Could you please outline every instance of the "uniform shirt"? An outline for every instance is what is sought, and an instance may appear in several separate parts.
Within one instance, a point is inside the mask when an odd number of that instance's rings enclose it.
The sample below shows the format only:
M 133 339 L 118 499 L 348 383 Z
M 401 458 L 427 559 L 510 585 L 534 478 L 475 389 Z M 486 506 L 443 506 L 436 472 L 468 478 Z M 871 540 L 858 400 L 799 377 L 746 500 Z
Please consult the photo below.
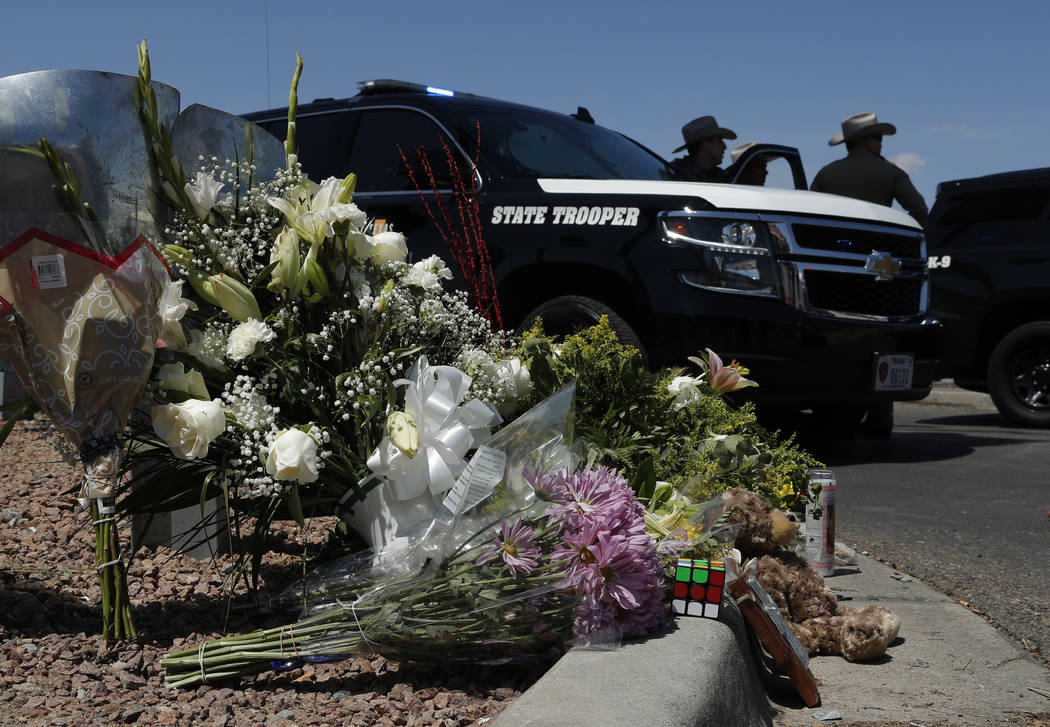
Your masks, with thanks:
M 882 157 L 874 154 L 867 147 L 859 146 L 850 150 L 846 157 L 827 165 L 819 171 L 810 186 L 811 190 L 855 198 L 890 207 L 895 199 L 922 227 L 926 225 L 928 209 L 922 197 L 915 188 L 906 172 Z
M 728 183 L 729 180 L 724 170 L 716 166 L 710 169 L 704 170 L 699 169 L 691 156 L 687 156 L 673 159 L 669 164 L 681 174 L 686 181 Z

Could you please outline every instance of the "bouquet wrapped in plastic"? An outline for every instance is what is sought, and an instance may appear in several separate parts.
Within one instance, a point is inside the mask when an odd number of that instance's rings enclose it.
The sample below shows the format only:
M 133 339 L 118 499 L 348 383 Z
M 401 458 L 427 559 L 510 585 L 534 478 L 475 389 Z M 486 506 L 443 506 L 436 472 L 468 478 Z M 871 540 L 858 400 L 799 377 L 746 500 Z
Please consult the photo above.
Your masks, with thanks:
M 145 236 L 157 234 L 149 215 L 138 215 L 149 185 L 146 148 L 140 134 L 129 136 L 118 112 L 133 103 L 134 79 L 88 71 L 50 71 L 0 78 L 0 105 L 10 110 L 0 124 L 0 336 L 0 358 L 10 361 L 28 393 L 77 449 L 86 469 L 82 500 L 89 507 L 96 534 L 96 564 L 100 577 L 105 638 L 134 637 L 113 506 L 121 455 L 118 439 L 148 380 L 161 323 L 160 306 L 169 277 L 164 262 Z M 173 88 L 159 88 L 163 109 L 178 104 Z M 99 103 L 111 104 L 112 120 L 99 113 Z
M 255 675 L 272 669 L 285 670 L 313 662 L 341 660 L 355 653 L 373 652 L 408 661 L 502 662 L 556 656 L 572 641 L 604 644 L 645 633 L 665 622 L 663 570 L 651 539 L 644 531 L 644 513 L 623 476 L 604 467 L 575 469 L 568 444 L 573 390 L 569 387 L 547 399 L 491 437 L 479 448 L 424 534 L 407 542 L 397 541 L 379 552 L 356 554 L 316 572 L 299 588 L 276 599 L 276 606 L 304 605 L 302 616 L 295 624 L 216 640 L 163 658 L 167 686 L 191 687 L 210 681 Z

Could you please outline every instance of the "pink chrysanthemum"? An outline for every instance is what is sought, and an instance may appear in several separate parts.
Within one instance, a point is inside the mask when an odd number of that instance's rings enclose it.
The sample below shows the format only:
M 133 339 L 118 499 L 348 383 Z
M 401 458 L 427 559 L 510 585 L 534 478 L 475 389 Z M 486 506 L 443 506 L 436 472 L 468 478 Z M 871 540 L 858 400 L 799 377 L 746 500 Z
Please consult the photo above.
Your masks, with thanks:
M 500 555 L 515 579 L 518 573 L 529 574 L 538 564 L 542 552 L 533 539 L 533 528 L 526 525 L 519 519 L 512 525 L 505 519 L 501 520 L 501 536 L 497 536 L 493 541 L 482 548 L 481 554 L 476 561 L 476 565 L 481 565 Z
M 566 588 L 573 590 L 581 602 L 575 612 L 574 632 L 581 637 L 608 629 L 621 636 L 639 636 L 659 626 L 665 618 L 662 566 L 652 540 L 645 530 L 644 511 L 624 477 L 611 468 L 600 467 L 571 474 L 567 471 L 534 473 L 530 479 L 538 495 L 551 503 L 547 515 L 560 525 L 562 542 L 549 557 L 565 572 Z
M 637 502 L 625 479 L 614 470 L 604 467 L 599 467 L 592 470 L 586 470 L 570 475 L 563 471 L 542 480 L 542 484 L 552 504 L 548 511 L 549 515 L 567 523 L 572 527 L 580 527 L 583 521 L 601 520 L 609 522 L 611 529 L 617 528 L 626 520 L 632 520 L 633 506 Z
M 636 609 L 645 601 L 652 584 L 652 576 L 647 562 L 641 557 L 642 553 L 632 539 L 624 536 L 600 533 L 595 544 L 590 547 L 595 562 L 580 566 L 579 586 L 587 593 L 593 594 L 600 600 L 613 603 L 623 609 Z

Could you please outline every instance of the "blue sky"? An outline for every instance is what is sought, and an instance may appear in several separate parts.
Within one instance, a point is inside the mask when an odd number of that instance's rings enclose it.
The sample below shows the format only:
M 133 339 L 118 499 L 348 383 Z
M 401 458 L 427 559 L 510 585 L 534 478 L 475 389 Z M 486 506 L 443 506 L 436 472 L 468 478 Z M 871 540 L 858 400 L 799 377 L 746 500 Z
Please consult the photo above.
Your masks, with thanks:
M 1050 4 L 1044 1 L 956 2 L 738 2 L 531 1 L 526 3 L 436 2 L 281 2 L 265 0 L 69 3 L 40 1 L 7 8 L 0 76 L 53 68 L 81 68 L 135 74 L 137 41 L 148 39 L 154 78 L 180 89 L 183 106 L 197 102 L 237 114 L 285 104 L 297 49 L 305 59 L 299 98 L 352 96 L 360 79 L 389 78 L 418 81 L 568 112 L 585 105 L 600 124 L 625 133 L 667 158 L 681 142 L 681 126 L 692 117 L 711 113 L 741 138 L 781 143 L 800 148 L 808 176 L 843 153 L 827 143 L 846 115 L 870 110 L 897 126 L 898 134 L 884 140 L 884 154 L 906 168 L 929 205 L 938 181 L 1050 164 L 1050 39 Z

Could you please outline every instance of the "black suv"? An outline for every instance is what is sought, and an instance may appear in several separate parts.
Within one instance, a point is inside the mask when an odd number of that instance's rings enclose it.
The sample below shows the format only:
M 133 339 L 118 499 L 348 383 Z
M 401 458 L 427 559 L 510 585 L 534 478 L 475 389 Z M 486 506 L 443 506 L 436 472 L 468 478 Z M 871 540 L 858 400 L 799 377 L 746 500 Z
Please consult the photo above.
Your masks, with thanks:
M 988 392 L 1003 416 L 1016 425 L 1050 427 L 1050 218 L 1050 167 L 944 182 L 938 185 L 936 201 L 931 210 L 928 228 L 933 307 L 944 326 L 943 373 L 964 388 Z
M 354 200 L 381 227 L 406 233 L 414 257 L 437 254 L 450 259 L 428 211 L 439 194 L 449 199 L 456 184 L 446 160 L 446 146 L 477 192 L 484 238 L 490 253 L 505 328 L 521 330 L 540 314 L 548 331 L 561 333 L 608 316 L 622 340 L 640 347 L 651 366 L 680 365 L 706 347 L 748 366 L 761 387 L 746 392 L 771 406 L 819 409 L 851 426 L 870 403 L 920 399 L 928 394 L 936 365 L 936 327 L 927 316 L 928 276 L 924 238 L 918 225 L 901 211 L 839 196 L 757 186 L 682 182 L 666 161 L 622 134 L 597 126 L 585 109 L 566 115 L 484 97 L 386 80 L 365 82 L 354 98 L 318 100 L 297 109 L 298 158 L 313 180 L 355 172 L 359 178 Z M 284 140 L 286 109 L 244 115 Z M 431 162 L 438 190 L 409 177 L 419 149 Z M 738 167 L 758 153 L 795 151 L 767 145 L 738 160 Z

